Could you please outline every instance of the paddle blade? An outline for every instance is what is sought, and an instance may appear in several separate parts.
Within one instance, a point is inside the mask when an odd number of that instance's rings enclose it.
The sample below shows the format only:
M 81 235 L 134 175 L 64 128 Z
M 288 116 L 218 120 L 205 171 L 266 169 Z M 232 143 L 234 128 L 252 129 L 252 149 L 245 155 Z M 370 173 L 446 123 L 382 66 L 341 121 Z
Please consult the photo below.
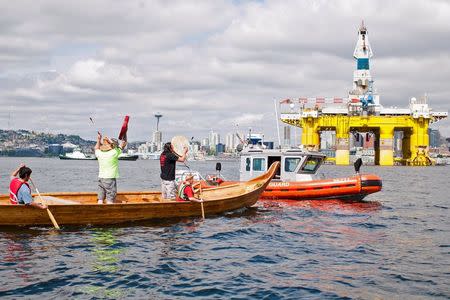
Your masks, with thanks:
M 355 161 L 354 166 L 356 174 L 357 173 L 359 173 L 360 168 L 362 164 L 362 160 L 363 159 L 359 158 Z
M 120 140 L 124 140 L 125 137 L 127 133 L 128 127 L 129 116 L 125 116 L 121 129 L 119 135 L 118 139 Z
M 218 162 L 216 164 L 216 171 L 219 171 L 220 173 L 222 165 L 220 164 L 222 163 Z

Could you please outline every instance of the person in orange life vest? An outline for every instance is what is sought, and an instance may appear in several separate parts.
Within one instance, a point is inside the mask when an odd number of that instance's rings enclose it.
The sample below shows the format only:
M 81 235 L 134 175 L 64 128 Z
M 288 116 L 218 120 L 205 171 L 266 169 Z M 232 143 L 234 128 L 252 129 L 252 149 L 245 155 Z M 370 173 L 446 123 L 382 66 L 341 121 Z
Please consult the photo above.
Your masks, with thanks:
M 194 179 L 193 175 L 188 175 L 185 180 L 181 183 L 178 189 L 178 193 L 176 199 L 176 201 L 192 201 L 199 200 L 194 197 L 194 192 L 192 186 Z
M 11 173 L 10 194 L 10 202 L 15 205 L 20 204 L 30 205 L 31 206 L 42 209 L 47 209 L 47 206 L 39 203 L 34 202 L 31 193 L 31 189 L 28 183 L 30 179 L 32 171 L 31 169 L 27 167 L 22 163 L 18 168 Z M 15 177 L 19 174 L 19 178 Z

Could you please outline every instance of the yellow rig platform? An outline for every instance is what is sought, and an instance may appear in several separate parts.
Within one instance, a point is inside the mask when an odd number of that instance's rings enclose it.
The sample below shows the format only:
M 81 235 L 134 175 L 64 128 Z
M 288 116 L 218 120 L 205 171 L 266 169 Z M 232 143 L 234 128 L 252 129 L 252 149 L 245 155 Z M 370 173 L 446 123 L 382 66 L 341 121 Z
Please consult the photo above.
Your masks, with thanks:
M 379 96 L 373 89 L 373 81 L 370 74 L 369 65 L 369 59 L 373 55 L 368 39 L 367 30 L 363 23 L 358 31 L 358 40 L 354 54 L 357 61 L 357 68 L 354 72 L 353 89 L 346 98 L 300 98 L 296 100 L 287 99 L 280 101 L 280 119 L 285 123 L 302 128 L 301 142 L 303 147 L 313 150 L 320 150 L 320 134 L 324 131 L 335 131 L 335 164 L 340 165 L 350 165 L 350 136 L 354 133 L 364 133 L 369 137 L 374 138 L 375 165 L 394 166 L 394 161 L 406 165 L 423 166 L 434 165 L 434 160 L 429 156 L 428 149 L 429 143 L 428 128 L 430 124 L 448 116 L 448 112 L 434 112 L 429 108 L 426 96 L 422 99 L 410 98 L 409 108 L 384 108 L 379 101 Z M 402 132 L 401 149 L 403 157 L 394 159 L 394 134 L 397 130 Z

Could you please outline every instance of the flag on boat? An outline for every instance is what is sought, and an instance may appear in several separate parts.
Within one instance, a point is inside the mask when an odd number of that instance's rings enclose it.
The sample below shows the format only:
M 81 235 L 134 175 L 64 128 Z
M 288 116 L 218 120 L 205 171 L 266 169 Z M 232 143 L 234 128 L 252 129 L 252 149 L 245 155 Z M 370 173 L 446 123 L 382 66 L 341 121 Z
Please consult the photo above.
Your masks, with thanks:
M 285 100 L 281 100 L 280 103 L 281 104 L 289 104 L 293 102 L 289 99 L 283 99 Z
M 316 103 L 325 103 L 325 98 L 316 98 Z
M 308 102 L 308 98 L 299 98 L 299 102 L 300 104 L 304 104 Z
M 125 137 L 127 133 L 128 127 L 129 116 L 127 116 L 129 115 L 125 116 L 118 139 L 120 140 L 124 140 Z

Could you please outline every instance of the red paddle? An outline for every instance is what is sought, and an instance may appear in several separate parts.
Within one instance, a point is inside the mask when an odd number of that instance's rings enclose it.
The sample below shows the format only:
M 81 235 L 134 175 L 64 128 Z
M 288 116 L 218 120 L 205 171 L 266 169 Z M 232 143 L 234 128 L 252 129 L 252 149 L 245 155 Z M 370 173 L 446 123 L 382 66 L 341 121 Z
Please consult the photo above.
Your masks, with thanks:
M 127 133 L 128 127 L 129 116 L 125 116 L 121 129 L 118 139 L 121 140 L 123 140 Z

